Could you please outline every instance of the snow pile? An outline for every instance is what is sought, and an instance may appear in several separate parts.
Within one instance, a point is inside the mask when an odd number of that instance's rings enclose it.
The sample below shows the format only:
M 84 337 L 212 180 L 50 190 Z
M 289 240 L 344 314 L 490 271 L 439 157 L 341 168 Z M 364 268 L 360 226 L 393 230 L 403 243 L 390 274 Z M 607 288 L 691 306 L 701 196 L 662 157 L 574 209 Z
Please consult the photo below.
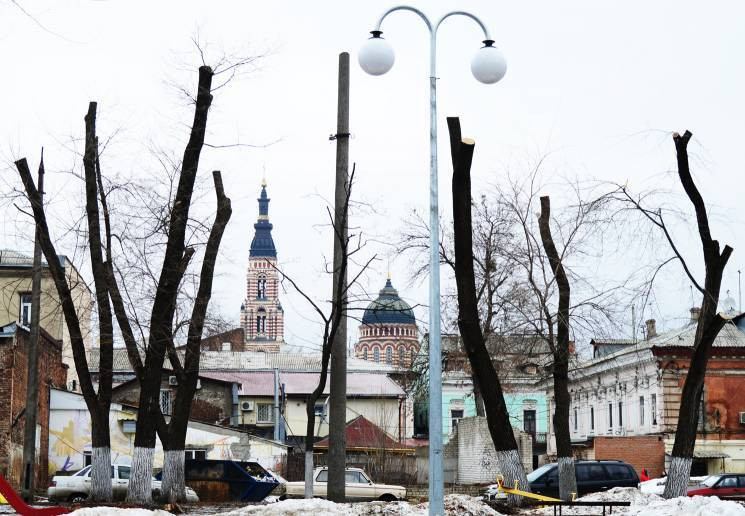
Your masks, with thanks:
M 666 500 L 655 494 L 641 492 L 635 488 L 614 488 L 609 491 L 589 494 L 579 499 L 579 501 L 627 501 L 632 503 L 629 507 L 614 507 L 612 514 L 634 516 L 745 516 L 745 506 L 732 501 L 723 501 L 716 497 L 683 497 Z M 598 514 L 599 507 L 562 507 L 562 513 L 569 515 Z M 534 512 L 537 514 L 553 514 L 553 507 L 546 507 Z
M 681 497 L 668 500 L 663 500 L 655 501 L 645 506 L 630 507 L 631 510 L 621 514 L 634 514 L 648 516 L 745 516 L 745 506 L 733 501 L 723 501 L 716 497 L 693 496 L 695 497 Z
M 160 510 L 151 510 L 135 508 L 119 508 L 102 506 L 100 507 L 87 507 L 76 510 L 69 514 L 76 516 L 172 516 L 172 514 L 166 511 Z
M 366 516 L 370 515 L 393 516 L 427 516 L 429 504 L 425 503 L 414 506 L 406 502 L 374 502 L 347 504 L 339 504 L 322 499 L 290 499 L 268 505 L 250 506 L 222 514 L 220 516 L 249 516 L 253 515 L 268 516 L 336 516 L 343 515 Z M 444 498 L 445 514 L 455 516 L 499 516 L 500 514 L 484 503 L 480 499 L 464 495 L 449 495 Z

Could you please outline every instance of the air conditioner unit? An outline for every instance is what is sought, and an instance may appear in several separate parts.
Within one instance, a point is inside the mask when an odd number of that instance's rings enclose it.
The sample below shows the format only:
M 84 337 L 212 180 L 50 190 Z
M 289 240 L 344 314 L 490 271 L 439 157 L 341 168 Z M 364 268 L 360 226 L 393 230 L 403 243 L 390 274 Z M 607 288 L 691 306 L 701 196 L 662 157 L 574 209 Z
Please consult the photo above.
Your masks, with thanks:
M 745 424 L 745 412 L 740 412 L 739 415 L 739 420 L 741 424 Z
M 255 410 L 254 409 L 254 402 L 250 401 L 244 401 L 240 403 L 240 407 L 242 411 L 246 412 Z
M 177 386 L 178 384 L 178 378 L 175 376 L 169 376 L 169 378 L 168 382 L 170 386 Z

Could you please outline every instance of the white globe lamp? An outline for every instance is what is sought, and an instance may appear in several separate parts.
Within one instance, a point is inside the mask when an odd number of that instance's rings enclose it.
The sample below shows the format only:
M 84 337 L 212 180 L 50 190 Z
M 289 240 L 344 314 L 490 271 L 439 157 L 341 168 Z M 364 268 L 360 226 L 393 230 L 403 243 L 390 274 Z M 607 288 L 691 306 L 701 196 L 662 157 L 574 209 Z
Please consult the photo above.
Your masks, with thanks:
M 494 40 L 484 40 L 484 46 L 479 49 L 474 56 L 471 62 L 471 70 L 474 77 L 480 82 L 487 84 L 492 84 L 497 82 L 503 78 L 506 72 L 507 66 L 506 60 L 502 51 L 493 46 Z
M 383 75 L 391 69 L 395 60 L 393 49 L 386 40 L 381 37 L 382 31 L 371 31 L 372 37 L 367 40 L 358 53 L 358 60 L 360 65 L 365 72 L 371 75 L 376 76 Z

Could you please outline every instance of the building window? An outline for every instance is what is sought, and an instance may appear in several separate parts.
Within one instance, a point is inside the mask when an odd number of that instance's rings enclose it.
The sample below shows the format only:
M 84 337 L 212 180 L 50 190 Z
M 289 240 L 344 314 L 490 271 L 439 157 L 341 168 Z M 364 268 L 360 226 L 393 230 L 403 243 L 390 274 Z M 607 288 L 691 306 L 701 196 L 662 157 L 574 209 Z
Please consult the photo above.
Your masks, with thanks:
M 640 396 L 639 401 L 639 425 L 642 426 L 645 424 L 644 411 L 645 413 L 645 403 L 644 396 Z
M 380 352 L 379 348 L 374 348 L 373 353 L 373 358 L 374 362 L 379 363 L 380 361 Z
M 464 417 L 464 410 L 462 409 L 455 409 L 451 410 L 451 427 L 452 431 L 455 431 L 457 427 L 458 421 Z
M 271 403 L 257 403 L 257 423 L 274 423 L 273 412 L 273 407 Z
M 391 346 L 386 347 L 386 364 L 391 365 L 392 365 L 393 361 L 393 350 Z
M 257 296 L 260 300 L 266 298 L 266 279 L 264 278 L 259 278 L 257 284 Z
M 619 400 L 618 405 L 618 419 L 619 427 L 623 427 L 623 402 Z
M 20 321 L 23 326 L 30 326 L 31 316 L 31 308 L 32 298 L 31 294 L 27 293 L 21 293 L 20 296 L 20 308 L 19 312 L 20 316 Z
M 257 316 L 256 325 L 256 329 L 257 333 L 265 333 L 266 329 L 266 316 L 264 315 L 260 315 L 262 316 Z
M 368 360 L 368 350 L 369 349 L 365 348 L 363 350 L 363 358 L 364 360 Z
M 578 410 L 575 406 L 573 413 L 574 418 L 573 423 L 575 423 L 573 424 L 575 433 L 578 429 Z
M 527 433 L 531 435 L 535 441 L 537 427 L 536 426 L 536 410 L 523 410 L 523 430 Z
M 84 458 L 84 466 L 90 466 L 92 463 L 92 451 L 85 451 L 83 452 Z
M 590 429 L 593 430 L 594 430 L 594 407 L 590 407 Z
M 398 356 L 399 366 L 404 366 L 405 360 L 405 352 L 404 348 L 400 348 L 398 351 Z
M 610 430 L 613 426 L 613 407 L 612 403 L 608 403 L 608 422 L 609 428 Z
M 651 408 L 651 419 L 652 425 L 657 425 L 657 403 L 656 394 L 651 394 L 650 402 Z
M 170 390 L 160 390 L 160 406 L 162 414 L 170 415 L 172 410 L 171 398 L 171 394 Z
M 201 460 L 206 460 L 207 450 L 205 449 L 187 449 L 184 451 L 186 460 L 192 459 Z

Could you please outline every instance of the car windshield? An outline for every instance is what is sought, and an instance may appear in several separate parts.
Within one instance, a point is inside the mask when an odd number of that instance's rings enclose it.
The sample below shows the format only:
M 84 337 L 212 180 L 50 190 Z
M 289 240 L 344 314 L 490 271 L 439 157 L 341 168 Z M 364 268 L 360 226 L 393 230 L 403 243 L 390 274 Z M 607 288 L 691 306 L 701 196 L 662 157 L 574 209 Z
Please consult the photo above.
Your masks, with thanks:
M 551 470 L 555 466 L 552 464 L 545 464 L 527 475 L 528 482 L 534 482 L 539 478 L 545 473 Z
M 713 485 L 722 477 L 719 475 L 711 475 L 707 477 L 702 481 L 702 485 L 704 485 L 708 487 L 713 487 Z
M 86 476 L 86 475 L 89 471 L 91 468 L 91 466 L 86 466 L 86 467 L 82 469 L 73 475 L 74 476 Z

